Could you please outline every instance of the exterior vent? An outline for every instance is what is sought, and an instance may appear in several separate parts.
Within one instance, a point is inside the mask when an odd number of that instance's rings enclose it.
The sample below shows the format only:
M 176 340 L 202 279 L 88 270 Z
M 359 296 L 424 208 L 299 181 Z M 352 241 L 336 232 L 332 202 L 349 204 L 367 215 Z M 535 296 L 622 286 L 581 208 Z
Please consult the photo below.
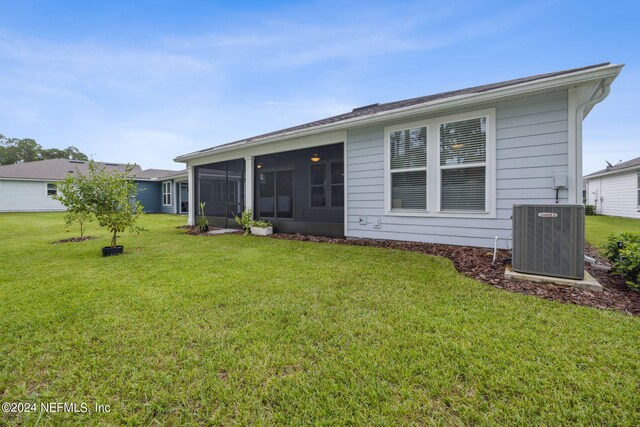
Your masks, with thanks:
M 353 112 L 357 112 L 369 109 L 375 107 L 379 106 L 379 103 L 375 103 L 373 104 L 367 105 L 360 107 L 355 108 L 351 111 Z
M 70 163 L 74 163 L 83 164 L 86 162 L 79 160 L 69 160 Z
M 115 166 L 115 167 L 119 166 L 119 164 L 111 163 L 104 163 L 104 165 L 109 166 Z
M 524 273 L 583 280 L 584 276 L 584 216 L 585 210 L 583 205 L 513 205 L 513 242 L 512 267 L 514 271 Z

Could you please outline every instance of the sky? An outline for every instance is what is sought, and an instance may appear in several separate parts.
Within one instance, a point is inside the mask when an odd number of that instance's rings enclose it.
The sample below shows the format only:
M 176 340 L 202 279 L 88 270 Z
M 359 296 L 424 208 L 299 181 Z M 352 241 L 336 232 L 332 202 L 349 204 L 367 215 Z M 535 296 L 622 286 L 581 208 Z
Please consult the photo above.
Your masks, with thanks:
M 604 168 L 606 160 L 612 163 L 640 156 L 640 120 L 637 115 L 640 92 L 640 2 L 556 1 L 335 1 L 139 1 L 0 1 L 0 133 L 8 137 L 33 138 L 45 148 L 75 146 L 95 160 L 139 164 L 144 168 L 181 169 L 184 165 L 172 161 L 178 155 L 345 112 L 367 104 L 393 101 L 547 72 L 605 62 L 626 64 L 606 100 L 596 106 L 584 122 L 584 174 Z

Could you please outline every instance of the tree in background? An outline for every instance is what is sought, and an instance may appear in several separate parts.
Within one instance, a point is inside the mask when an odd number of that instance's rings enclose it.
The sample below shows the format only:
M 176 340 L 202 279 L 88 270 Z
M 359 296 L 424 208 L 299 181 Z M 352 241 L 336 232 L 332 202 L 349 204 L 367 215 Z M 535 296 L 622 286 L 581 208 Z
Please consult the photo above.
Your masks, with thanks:
M 53 159 L 88 160 L 88 156 L 75 147 L 71 145 L 65 149 L 45 149 L 34 140 L 29 138 L 20 139 L 18 138 L 10 138 L 0 134 L 0 165 L 6 165 L 40 160 Z

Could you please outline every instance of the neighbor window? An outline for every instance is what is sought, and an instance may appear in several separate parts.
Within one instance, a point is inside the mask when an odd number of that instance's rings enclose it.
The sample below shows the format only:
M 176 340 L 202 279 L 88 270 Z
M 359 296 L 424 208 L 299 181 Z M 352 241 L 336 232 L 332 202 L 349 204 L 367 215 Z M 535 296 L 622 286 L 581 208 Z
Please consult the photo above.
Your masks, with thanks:
M 166 206 L 170 206 L 171 204 L 171 198 L 172 194 L 171 189 L 171 183 L 172 182 L 168 181 L 167 182 L 163 182 L 163 200 L 163 205 Z
M 55 183 L 47 183 L 46 186 L 47 195 L 50 196 L 56 196 L 57 194 L 57 187 Z
M 468 216 L 494 214 L 495 206 L 495 187 L 494 180 L 495 158 L 494 109 L 420 121 L 385 129 L 385 209 L 388 214 L 417 215 Z

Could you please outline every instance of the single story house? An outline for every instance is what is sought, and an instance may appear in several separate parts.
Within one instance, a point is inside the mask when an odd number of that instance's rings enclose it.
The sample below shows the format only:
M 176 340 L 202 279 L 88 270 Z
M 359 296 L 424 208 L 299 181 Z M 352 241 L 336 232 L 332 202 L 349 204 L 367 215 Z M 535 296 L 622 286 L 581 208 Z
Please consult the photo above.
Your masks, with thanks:
M 640 218 L 640 157 L 614 165 L 585 176 L 584 183 L 586 203 L 595 206 L 597 214 L 634 218 Z
M 52 159 L 0 166 L 0 212 L 64 211 L 66 208 L 59 202 L 51 197 L 57 193 L 56 182 L 63 179 L 69 174 L 88 173 L 88 161 L 61 159 Z M 184 213 L 188 212 L 187 174 L 185 170 L 179 171 L 156 169 L 143 170 L 139 165 L 134 165 L 132 175 L 138 186 L 137 199 L 143 204 L 145 212 L 152 213 Z M 119 163 L 96 162 L 99 167 L 116 171 L 124 171 L 128 165 Z
M 189 223 L 196 223 L 199 202 L 206 202 L 206 215 L 212 225 L 232 227 L 234 223 L 232 215 L 251 207 L 256 218 L 272 221 L 275 232 L 296 232 L 352 238 L 390 239 L 485 247 L 492 247 L 497 236 L 502 248 L 510 246 L 512 205 L 528 203 L 582 203 L 582 121 L 596 104 L 606 98 L 611 84 L 624 66 L 604 63 L 388 103 L 367 105 L 343 114 L 178 156 L 174 161 L 186 163 L 190 196 Z

